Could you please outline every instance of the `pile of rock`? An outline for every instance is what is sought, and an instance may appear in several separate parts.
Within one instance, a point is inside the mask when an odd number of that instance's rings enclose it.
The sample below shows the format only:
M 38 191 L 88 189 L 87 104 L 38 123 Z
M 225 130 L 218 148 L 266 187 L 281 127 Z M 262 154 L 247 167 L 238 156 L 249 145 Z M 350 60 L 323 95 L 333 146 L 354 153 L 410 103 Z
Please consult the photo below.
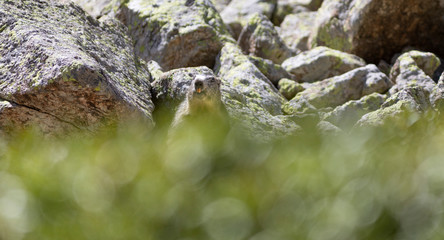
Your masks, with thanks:
M 399 1 L 383 0 L 350 1 L 346 0 L 143 0 L 95 0 L 93 5 L 88 1 L 77 0 L 73 3 L 66 0 L 0 0 L 0 129 L 5 132 L 35 124 L 39 125 L 45 133 L 68 132 L 74 129 L 86 129 L 92 131 L 106 123 L 123 120 L 136 115 L 145 118 L 149 125 L 154 125 L 153 110 L 162 106 L 173 111 L 184 98 L 193 78 L 198 75 L 210 75 L 221 80 L 221 97 L 233 124 L 240 124 L 250 135 L 270 139 L 294 134 L 303 129 L 307 117 L 320 129 L 331 128 L 348 130 L 353 127 L 381 125 L 389 119 L 401 118 L 407 114 L 421 115 L 427 112 L 438 112 L 444 105 L 444 77 L 439 56 L 444 54 L 440 44 L 444 37 L 444 29 L 440 27 L 444 22 L 442 1 L 403 0 Z

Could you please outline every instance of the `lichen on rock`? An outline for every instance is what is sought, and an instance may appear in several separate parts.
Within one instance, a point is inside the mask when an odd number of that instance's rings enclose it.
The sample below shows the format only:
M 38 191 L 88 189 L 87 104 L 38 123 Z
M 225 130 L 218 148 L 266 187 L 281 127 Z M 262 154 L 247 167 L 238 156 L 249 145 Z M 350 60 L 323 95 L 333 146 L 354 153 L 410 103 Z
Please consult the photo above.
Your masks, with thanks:
M 422 87 L 411 87 L 409 88 L 405 88 L 393 95 L 384 102 L 380 109 L 366 114 L 356 123 L 355 127 L 380 126 L 389 122 L 394 123 L 397 125 L 404 125 L 407 127 L 415 123 L 420 117 L 422 115 L 431 110 L 432 112 L 429 98 L 429 94 Z
M 289 48 L 286 45 L 279 35 L 277 31 L 274 26 L 267 17 L 261 14 L 253 14 L 250 18 L 246 25 L 243 29 L 240 35 L 238 40 L 238 44 L 244 52 L 244 53 L 254 55 L 262 58 L 269 59 L 275 63 L 280 64 L 286 59 L 294 55 L 295 51 L 293 51 Z
M 405 53 L 398 57 L 394 65 L 391 69 L 390 75 L 390 79 L 395 85 L 391 90 L 392 93 L 408 87 L 420 86 L 430 93 L 432 92 L 436 85 L 432 78 L 435 71 L 441 64 L 440 60 L 437 56 L 432 53 L 423 52 L 417 51 L 410 51 Z
M 2 111 L 2 123 L 22 123 L 50 126 L 43 129 L 56 131 L 68 125 L 72 128 L 93 130 L 105 121 L 123 119 L 136 115 L 144 116 L 153 125 L 151 114 L 154 108 L 150 94 L 150 74 L 144 65 L 134 54 L 130 38 L 125 35 L 125 29 L 117 21 L 99 22 L 88 15 L 75 4 L 52 1 L 12 1 L 0 0 L 0 26 L 7 25 L 0 33 L 0 77 L 0 98 L 12 104 Z M 41 120 L 43 115 L 47 116 L 47 123 Z
M 374 93 L 369 95 L 365 96 L 358 100 L 353 100 L 335 108 L 334 110 L 328 113 L 323 116 L 323 120 L 331 123 L 341 128 L 346 129 L 350 128 L 364 115 L 370 112 L 378 110 L 387 98 L 387 96 L 379 93 Z
M 136 54 L 147 61 L 154 60 L 163 68 L 167 70 L 186 67 L 205 66 L 212 68 L 215 62 L 215 58 L 225 42 L 234 42 L 222 20 L 219 14 L 210 0 L 181 1 L 167 0 L 148 0 L 144 1 L 138 0 L 123 1 L 116 15 L 128 28 L 129 33 L 135 41 L 135 48 Z
M 246 24 L 251 16 L 257 13 L 265 15 L 270 20 L 272 16 L 278 0 L 232 0 L 228 6 L 221 12 L 222 19 L 229 27 L 231 31 L 234 38 L 237 39 L 239 36 L 243 28 Z
M 317 47 L 313 49 L 302 53 L 286 60 L 282 63 L 282 67 L 290 73 L 294 75 L 294 79 L 299 82 L 314 82 L 342 74 L 354 69 L 365 66 L 365 61 L 357 56 L 335 50 L 325 47 Z
M 247 129 L 248 134 L 259 137 L 260 135 L 263 140 L 276 138 L 295 133 L 300 128 L 289 118 L 282 115 L 281 105 L 287 101 L 284 98 L 273 85 L 259 70 L 255 65 L 248 60 L 248 57 L 243 54 L 239 47 L 233 44 L 226 44 L 220 54 L 215 68 L 215 72 L 222 81 L 222 100 L 228 111 L 230 117 L 237 120 L 243 128 Z
M 382 93 L 386 92 L 390 88 L 391 84 L 387 76 L 381 72 L 379 70 L 375 65 L 371 64 L 348 72 L 342 75 L 331 78 L 315 83 L 309 88 L 299 93 L 290 101 L 283 106 L 283 109 L 286 114 L 293 114 L 301 111 L 299 101 L 306 101 L 317 108 L 335 107 L 343 104 L 351 100 L 357 100 L 364 96 L 375 92 Z
M 302 12 L 300 13 L 287 15 L 281 24 L 279 32 L 281 37 L 288 47 L 295 50 L 305 51 L 311 49 L 308 42 L 311 34 L 316 16 L 316 12 L 309 11 L 307 12 Z

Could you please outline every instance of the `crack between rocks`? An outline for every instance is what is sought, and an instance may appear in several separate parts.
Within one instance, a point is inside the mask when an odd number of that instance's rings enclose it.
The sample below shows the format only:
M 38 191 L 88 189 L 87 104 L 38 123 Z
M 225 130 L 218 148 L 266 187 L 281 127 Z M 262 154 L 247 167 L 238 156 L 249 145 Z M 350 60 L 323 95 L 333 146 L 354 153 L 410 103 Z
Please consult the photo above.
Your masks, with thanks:
M 0 97 L 0 100 L 3 101 L 7 101 L 15 105 L 22 107 L 39 112 L 40 113 L 48 115 L 58 120 L 59 121 L 70 125 L 77 129 L 82 130 L 84 129 L 71 122 L 64 120 L 52 114 L 46 112 L 34 107 L 29 106 L 22 104 L 20 104 L 11 100 L 10 100 Z M 84 128 L 88 131 L 90 131 L 91 130 Z

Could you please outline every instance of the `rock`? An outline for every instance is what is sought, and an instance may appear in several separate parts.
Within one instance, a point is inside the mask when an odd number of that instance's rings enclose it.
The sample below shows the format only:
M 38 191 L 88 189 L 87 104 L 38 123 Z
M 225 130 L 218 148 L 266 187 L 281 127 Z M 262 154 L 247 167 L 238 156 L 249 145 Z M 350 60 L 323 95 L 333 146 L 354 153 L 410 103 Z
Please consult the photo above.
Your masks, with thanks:
M 214 3 L 213 4 L 218 12 L 222 12 L 228 5 L 231 1 L 232 0 L 210 0 Z
M 278 4 L 279 5 L 285 5 L 293 7 L 302 6 L 314 11 L 318 10 L 319 8 L 322 4 L 323 0 L 280 0 Z
M 299 5 L 290 5 L 285 3 L 285 1 L 278 1 L 276 8 L 271 20 L 276 26 L 281 26 L 281 25 L 285 18 L 289 15 L 296 14 L 304 12 L 308 12 L 311 10 L 307 8 Z
M 302 12 L 300 13 L 287 15 L 284 20 L 280 26 L 280 30 L 279 31 L 280 35 L 287 46 L 292 49 L 297 49 L 301 51 L 305 51 L 309 49 L 308 41 L 313 27 L 316 16 L 316 12 Z
M 317 47 L 313 49 L 302 53 L 286 60 L 282 64 L 283 68 L 295 76 L 295 80 L 299 82 L 314 82 L 345 73 L 356 68 L 365 66 L 365 61 L 356 56 L 325 47 Z
M 391 70 L 390 75 L 390 80 L 396 84 L 391 90 L 392 94 L 393 93 L 400 90 L 405 88 L 417 86 L 423 87 L 428 93 L 432 92 L 436 85 L 432 78 L 435 71 L 440 65 L 440 61 L 438 57 L 431 53 L 416 51 L 410 51 L 405 53 L 398 57 L 394 65 Z
M 38 126 L 43 133 L 47 135 L 58 134 L 66 134 L 70 132 L 74 131 L 78 129 L 77 127 L 69 123 L 61 121 L 56 117 L 50 114 L 44 113 L 25 106 L 15 104 L 8 101 L 0 101 L 0 132 L 3 136 L 6 133 L 11 133 L 22 130 L 29 127 Z
M 100 17 L 103 10 L 106 7 L 113 1 L 111 0 L 71 0 L 80 6 L 89 14 L 93 17 L 96 18 Z
M 389 88 L 391 84 L 387 76 L 378 70 L 376 66 L 372 64 L 353 70 L 342 75 L 314 83 L 311 87 L 302 92 L 298 93 L 294 98 L 283 106 L 283 109 L 286 114 L 292 114 L 301 111 L 300 106 L 300 102 L 307 102 L 317 108 L 335 107 L 346 103 L 347 101 L 360 99 L 361 97 L 375 92 L 382 93 L 386 92 Z
M 353 100 L 335 108 L 332 112 L 327 113 L 323 118 L 324 121 L 327 121 L 343 129 L 349 129 L 364 115 L 370 112 L 378 110 L 387 98 L 387 96 L 378 93 L 375 93 L 365 96 L 358 100 Z
M 163 73 L 164 75 L 164 70 L 158 63 L 153 60 L 152 60 L 147 63 L 147 67 L 152 76 L 151 81 L 153 82 L 157 80 L 162 77 Z
M 297 93 L 304 91 L 305 89 L 301 84 L 289 79 L 285 78 L 284 78 L 279 81 L 278 86 L 279 91 L 286 99 L 290 100 L 295 97 Z
M 246 54 L 251 54 L 262 58 L 269 59 L 277 64 L 281 63 L 286 59 L 292 56 L 293 52 L 286 46 L 284 42 L 280 37 L 277 31 L 274 26 L 266 16 L 259 14 L 253 14 L 246 25 L 243 29 L 240 35 L 238 40 L 238 44 L 241 48 Z
M 212 70 L 205 66 L 201 67 L 184 68 L 171 70 L 162 74 L 152 82 L 152 89 L 153 97 L 155 102 L 156 108 L 163 108 L 168 110 L 172 112 L 178 107 L 179 103 L 184 100 L 189 87 L 195 76 L 202 75 L 215 76 Z
M 390 64 L 383 60 L 381 60 L 378 64 L 378 69 L 382 72 L 388 76 L 390 75 L 390 73 L 392 66 Z
M 217 55 L 225 42 L 234 42 L 230 35 L 219 14 L 213 5 L 210 0 L 179 1 L 167 0 L 147 0 L 142 2 L 138 0 L 128 0 L 126 4 L 121 4 L 117 17 L 128 27 L 129 33 L 134 39 L 136 53 L 146 61 L 155 60 L 165 70 L 187 67 L 204 66 L 213 67 Z
M 36 123 L 48 131 L 63 129 L 68 125 L 72 128 L 93 130 L 110 120 L 126 119 L 139 114 L 147 119 L 152 126 L 152 112 L 154 107 L 150 96 L 150 75 L 144 64 L 135 57 L 131 39 L 126 36 L 124 27 L 117 21 L 102 23 L 95 20 L 74 3 L 64 4 L 53 1 L 10 1 L 0 0 L 0 74 L 0 99 L 9 103 L 2 110 L 2 124 L 17 123 L 23 125 Z
M 433 90 L 431 94 L 430 99 L 431 103 L 434 108 L 440 110 L 441 112 L 444 108 L 444 74 L 442 74 L 438 82 L 438 83 Z
M 357 55 L 372 63 L 376 63 L 383 58 L 387 63 L 394 54 L 401 51 L 405 46 L 422 47 L 426 50 L 442 55 L 444 51 L 440 43 L 444 40 L 444 29 L 440 27 L 444 24 L 444 18 L 442 18 L 442 13 L 444 9 L 443 1 L 437 0 L 424 1 L 418 0 L 401 0 L 397 1 L 389 0 L 363 0 L 359 1 L 341 0 L 325 0 L 318 12 L 314 31 L 310 39 L 311 47 L 320 46 L 326 46 Z
M 330 135 L 328 136 L 335 135 L 336 135 L 342 132 L 342 130 L 336 126 L 329 122 L 325 121 L 320 121 L 317 125 L 317 130 L 318 130 L 320 134 L 325 135 Z
M 399 122 L 403 122 L 408 121 L 404 124 L 410 125 L 414 123 L 414 120 L 419 118 L 419 116 L 428 111 L 431 107 L 428 94 L 423 88 L 419 87 L 412 87 L 410 88 L 405 88 L 393 95 L 388 99 L 384 102 L 380 109 L 369 113 L 365 115 L 356 123 L 355 127 L 372 126 L 380 126 L 389 121 Z
M 243 28 L 246 24 L 251 16 L 256 13 L 262 14 L 271 19 L 273 13 L 276 6 L 277 0 L 232 0 L 228 6 L 221 12 L 222 20 L 223 18 L 224 23 L 228 25 L 232 32 L 233 37 L 237 40 Z
M 298 126 L 286 116 L 282 115 L 281 107 L 285 100 L 273 85 L 258 69 L 255 65 L 248 61 L 248 57 L 242 54 L 241 50 L 235 44 L 226 44 L 222 49 L 215 68 L 215 72 L 222 81 L 222 100 L 231 118 L 240 124 L 248 133 L 252 137 L 264 140 L 277 138 L 292 134 L 299 130 Z
M 258 57 L 252 56 L 248 56 L 249 61 L 253 63 L 274 85 L 278 85 L 279 80 L 280 80 L 284 78 L 293 78 L 294 76 L 290 74 L 278 64 L 274 64 L 271 60 L 265 59 Z

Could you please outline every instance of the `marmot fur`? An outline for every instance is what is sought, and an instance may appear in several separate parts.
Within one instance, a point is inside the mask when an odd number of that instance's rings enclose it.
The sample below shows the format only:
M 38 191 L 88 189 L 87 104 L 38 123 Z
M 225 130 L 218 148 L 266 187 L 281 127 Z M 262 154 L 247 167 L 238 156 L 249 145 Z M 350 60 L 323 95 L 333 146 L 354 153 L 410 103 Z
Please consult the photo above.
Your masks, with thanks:
M 175 128 L 187 119 L 191 119 L 198 118 L 202 119 L 214 117 L 226 118 L 226 112 L 221 101 L 221 94 L 220 90 L 221 80 L 215 77 L 208 75 L 196 75 L 188 89 L 185 100 L 180 104 L 177 110 L 172 124 L 172 128 Z

